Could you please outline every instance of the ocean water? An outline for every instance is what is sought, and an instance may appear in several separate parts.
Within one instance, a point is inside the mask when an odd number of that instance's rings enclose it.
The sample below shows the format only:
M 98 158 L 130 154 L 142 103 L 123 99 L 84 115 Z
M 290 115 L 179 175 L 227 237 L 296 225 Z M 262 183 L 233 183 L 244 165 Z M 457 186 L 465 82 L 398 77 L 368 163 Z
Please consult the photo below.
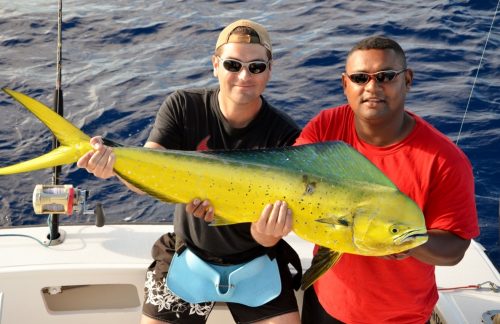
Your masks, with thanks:
M 397 40 L 406 51 L 409 65 L 415 72 L 415 80 L 407 101 L 407 108 L 422 116 L 456 142 L 463 122 L 458 144 L 471 160 L 474 170 L 481 234 L 477 240 L 485 246 L 493 263 L 500 266 L 499 225 L 500 171 L 500 115 L 499 48 L 500 44 L 499 17 L 493 20 L 498 4 L 496 0 L 358 1 L 239 1 L 235 0 L 217 1 L 130 0 L 88 1 L 65 0 L 63 4 L 62 87 L 64 94 L 64 116 L 90 135 L 101 135 L 123 144 L 142 146 L 145 142 L 156 112 L 165 97 L 174 90 L 189 87 L 216 86 L 216 81 L 211 72 L 210 59 L 218 33 L 223 26 L 239 18 L 253 19 L 268 27 L 273 41 L 275 60 L 272 77 L 265 95 L 270 102 L 288 113 L 302 126 L 322 109 L 345 102 L 340 81 L 347 51 L 361 38 L 375 34 L 384 34 Z M 21 91 L 51 106 L 56 78 L 57 18 L 58 0 L 0 0 L 0 85 Z M 172 207 L 151 198 L 130 193 L 116 180 L 99 180 L 73 165 L 62 168 L 61 181 L 90 191 L 90 207 L 97 202 L 103 203 L 108 222 L 159 222 L 171 220 Z M 51 134 L 42 124 L 4 94 L 0 94 L 0 166 L 8 165 L 46 153 L 51 150 Z M 51 170 L 0 177 L 0 226 L 18 226 L 46 223 L 46 217 L 33 214 L 31 196 L 35 183 L 50 183 Z M 81 223 L 92 221 L 86 215 L 61 216 L 62 223 Z

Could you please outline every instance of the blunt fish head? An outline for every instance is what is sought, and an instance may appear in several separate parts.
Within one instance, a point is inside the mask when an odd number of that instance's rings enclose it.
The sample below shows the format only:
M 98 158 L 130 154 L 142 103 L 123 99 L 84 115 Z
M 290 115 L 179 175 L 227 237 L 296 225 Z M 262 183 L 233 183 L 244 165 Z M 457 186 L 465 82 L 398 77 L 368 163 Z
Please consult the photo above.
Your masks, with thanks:
M 428 238 L 427 233 L 424 216 L 422 212 L 415 202 L 397 190 L 380 193 L 360 204 L 354 212 L 353 227 L 353 241 L 360 254 L 365 255 L 377 256 L 393 254 L 402 252 L 420 245 L 426 242 Z

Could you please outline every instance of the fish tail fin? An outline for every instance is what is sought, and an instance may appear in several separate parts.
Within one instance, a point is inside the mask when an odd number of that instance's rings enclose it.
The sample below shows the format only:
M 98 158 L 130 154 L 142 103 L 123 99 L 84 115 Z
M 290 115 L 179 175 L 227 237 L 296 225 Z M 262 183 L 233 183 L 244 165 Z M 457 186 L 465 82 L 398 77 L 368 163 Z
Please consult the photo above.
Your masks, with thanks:
M 10 166 L 0 168 L 0 175 L 5 175 L 32 171 L 76 162 L 82 155 L 92 149 L 89 142 L 90 137 L 68 121 L 40 102 L 22 93 L 12 90 L 3 87 L 2 90 L 17 101 L 23 106 L 30 111 L 43 123 L 50 129 L 61 145 L 52 151 L 39 157 Z
M 320 247 L 317 252 L 313 258 L 310 268 L 303 274 L 301 285 L 301 289 L 305 290 L 311 286 L 318 278 L 333 266 L 337 263 L 342 255 L 342 253 L 335 251 L 329 249 L 324 247 Z

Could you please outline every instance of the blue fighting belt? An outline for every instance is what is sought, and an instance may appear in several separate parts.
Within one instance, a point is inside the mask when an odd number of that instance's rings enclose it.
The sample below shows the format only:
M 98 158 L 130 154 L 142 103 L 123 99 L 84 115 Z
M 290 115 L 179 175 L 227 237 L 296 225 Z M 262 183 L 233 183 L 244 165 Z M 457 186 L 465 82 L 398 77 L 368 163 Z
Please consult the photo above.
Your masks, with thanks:
M 271 260 L 267 254 L 245 263 L 234 265 L 218 265 L 206 262 L 193 253 L 188 247 L 183 250 L 176 252 L 171 262 L 166 279 L 166 285 L 177 296 L 190 303 L 212 302 L 214 301 L 238 303 L 253 307 L 262 305 L 277 297 L 281 292 L 281 279 L 276 259 Z

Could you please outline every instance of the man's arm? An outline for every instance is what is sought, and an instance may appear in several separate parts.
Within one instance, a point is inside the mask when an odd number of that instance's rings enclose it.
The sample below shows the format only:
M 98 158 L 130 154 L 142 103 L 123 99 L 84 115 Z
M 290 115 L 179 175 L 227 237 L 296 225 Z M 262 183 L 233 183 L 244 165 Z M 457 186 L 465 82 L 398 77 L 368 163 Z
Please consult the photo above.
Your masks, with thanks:
M 278 200 L 275 204 L 269 204 L 265 206 L 258 221 L 251 224 L 251 233 L 256 242 L 266 247 L 273 246 L 284 236 L 290 232 L 292 227 L 292 214 L 286 203 Z M 78 160 L 77 166 L 81 168 L 85 168 L 88 172 L 93 174 L 97 177 L 105 179 L 115 176 L 131 190 L 139 194 L 145 194 L 142 191 L 118 176 L 113 170 L 115 162 L 115 157 L 112 148 L 104 145 L 101 137 L 97 136 L 90 140 L 93 150 L 88 152 Z M 214 217 L 214 209 L 209 200 L 195 199 L 186 205 L 186 212 L 196 217 L 201 218 L 208 222 L 212 221 Z M 148 141 L 144 146 L 148 148 L 159 149 L 166 149 L 158 143 Z
M 452 266 L 458 264 L 462 259 L 471 242 L 471 239 L 464 239 L 450 232 L 434 229 L 428 231 L 429 238 L 426 243 L 410 250 L 408 254 L 413 257 L 423 262 L 434 265 L 443 266 Z
M 107 179 L 115 176 L 131 190 L 139 194 L 144 195 L 145 193 L 117 175 L 113 169 L 115 162 L 115 156 L 111 147 L 104 145 L 101 136 L 98 136 L 91 138 L 90 143 L 94 150 L 88 152 L 77 161 L 77 166 L 80 168 L 85 168 L 88 172 L 94 174 L 97 178 Z M 148 142 L 143 146 L 145 147 L 157 149 L 166 149 L 162 146 L 154 142 Z

